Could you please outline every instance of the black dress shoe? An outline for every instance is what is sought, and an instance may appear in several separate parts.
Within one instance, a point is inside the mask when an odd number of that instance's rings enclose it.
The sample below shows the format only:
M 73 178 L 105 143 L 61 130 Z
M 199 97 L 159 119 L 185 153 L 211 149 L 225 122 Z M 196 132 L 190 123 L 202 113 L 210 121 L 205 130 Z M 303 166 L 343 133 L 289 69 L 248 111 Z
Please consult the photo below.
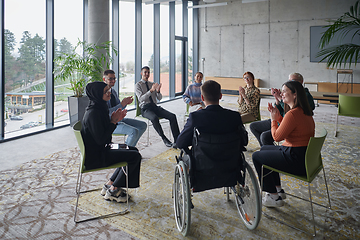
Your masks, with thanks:
M 168 147 L 172 147 L 174 145 L 166 138 L 164 139 L 163 140 L 164 144 Z

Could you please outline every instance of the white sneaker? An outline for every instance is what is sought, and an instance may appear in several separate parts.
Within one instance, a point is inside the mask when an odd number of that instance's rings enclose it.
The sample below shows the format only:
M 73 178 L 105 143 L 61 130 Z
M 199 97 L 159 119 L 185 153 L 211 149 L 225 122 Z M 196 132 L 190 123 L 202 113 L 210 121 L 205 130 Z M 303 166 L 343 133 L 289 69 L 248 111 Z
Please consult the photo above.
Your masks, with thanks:
M 119 203 L 123 203 L 127 202 L 127 195 L 129 200 L 131 196 L 126 194 L 126 191 L 120 188 L 118 188 L 115 190 L 108 189 L 105 194 L 104 199 L 109 201 L 113 201 L 113 200 L 118 202 Z
M 275 198 L 274 200 L 272 194 L 268 193 L 266 193 L 262 200 L 262 205 L 264 205 L 266 207 L 280 207 L 284 206 L 284 202 L 281 197 L 282 196 L 277 196 L 275 195 L 273 196 L 278 197 L 275 201 Z
M 103 196 L 105 196 L 106 192 L 110 187 L 111 185 L 104 184 L 103 186 L 100 194 Z
M 282 188 L 279 192 L 278 190 L 278 194 L 282 199 L 282 200 L 286 199 L 286 194 L 284 190 Z

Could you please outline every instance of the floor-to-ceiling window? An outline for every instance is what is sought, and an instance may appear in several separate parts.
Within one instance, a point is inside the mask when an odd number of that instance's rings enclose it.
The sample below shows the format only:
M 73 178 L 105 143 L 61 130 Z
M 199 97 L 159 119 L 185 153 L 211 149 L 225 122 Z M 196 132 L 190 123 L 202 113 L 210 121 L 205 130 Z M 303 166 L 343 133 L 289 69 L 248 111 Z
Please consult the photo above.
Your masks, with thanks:
M 153 8 L 154 8 L 153 4 L 148 4 L 148 5 L 143 2 L 142 7 L 142 66 L 149 66 L 151 74 L 150 75 L 149 80 L 153 82 L 154 56 L 153 48 L 154 44 L 154 23 Z
M 62 0 L 54 2 L 54 57 L 55 57 L 73 52 L 75 47 L 79 41 L 82 41 L 83 31 L 82 32 L 83 26 L 82 22 L 83 16 L 83 0 Z M 55 100 L 54 105 L 54 122 L 58 124 L 69 124 L 68 101 L 68 97 L 73 95 L 69 81 L 55 80 L 54 85 Z M 77 47 L 76 52 L 81 53 L 82 49 Z M 56 62 L 54 66 L 56 69 Z
M 5 125 L 5 138 L 27 133 L 44 124 L 45 104 L 45 38 L 45 1 L 41 0 L 5 0 L 4 16 L 5 40 Z
M 190 7 L 190 9 L 188 9 L 188 40 L 187 44 L 188 50 L 188 83 L 191 83 L 193 79 L 193 11 Z M 192 6 L 193 5 L 192 1 L 188 1 L 188 6 Z
M 160 84 L 161 82 L 163 86 L 162 89 L 162 93 L 164 97 L 168 97 L 169 95 L 169 5 L 168 3 L 164 3 L 160 5 Z
M 5 93 L 1 100 L 4 111 L 4 129 L 0 129 L 2 134 L 0 141 L 50 129 L 59 126 L 68 124 L 68 114 L 67 97 L 72 94 L 68 82 L 55 80 L 53 84 L 45 84 L 53 79 L 46 65 L 46 43 L 50 43 L 47 48 L 52 50 L 51 33 L 46 34 L 47 21 L 51 21 L 54 15 L 54 57 L 71 52 L 79 41 L 83 40 L 84 30 L 92 31 L 84 26 L 88 26 L 82 19 L 87 19 L 83 12 L 87 5 L 87 0 L 64 0 L 60 1 L 50 0 L 1 0 L 4 4 L 5 47 L 4 56 L 5 68 L 2 83 L 5 87 Z M 141 11 L 136 11 L 137 1 L 125 1 L 119 0 L 119 27 L 113 31 L 119 31 L 119 90 L 120 98 L 134 94 L 135 77 L 135 69 L 140 65 L 148 65 L 153 70 L 155 60 L 158 74 L 155 80 L 163 83 L 162 92 L 165 100 L 175 97 L 174 92 L 178 95 L 185 90 L 183 82 L 189 79 L 184 74 L 184 67 L 188 66 L 188 76 L 191 76 L 192 66 L 192 50 L 190 42 L 183 30 L 187 22 L 183 20 L 184 10 L 182 2 L 169 3 L 160 3 L 156 11 L 153 4 L 145 4 L 146 1 L 140 1 Z M 54 86 L 54 108 L 52 113 L 52 104 L 45 104 L 48 98 L 47 91 L 51 90 Z M 136 12 L 140 12 L 142 21 L 140 27 L 135 23 Z M 50 2 L 54 7 L 54 11 L 50 17 L 46 16 L 46 11 L 52 11 L 46 7 Z M 141 28 L 141 34 L 137 33 L 142 40 L 136 44 L 136 30 Z M 158 13 L 160 21 L 153 22 Z M 189 36 L 192 31 L 189 25 Z M 152 72 L 151 80 L 155 79 Z M 188 58 L 184 53 L 189 52 Z M 190 26 L 193 19 L 189 19 Z M 180 42 L 177 37 L 183 38 Z M 189 13 L 189 18 L 193 17 Z M 183 41 L 187 41 L 186 46 Z M 85 35 L 89 34 L 85 31 Z
M 182 81 L 183 77 L 183 73 L 184 61 L 183 63 L 184 52 L 183 39 L 176 39 L 175 48 L 175 57 L 176 61 L 175 68 L 175 93 L 180 93 L 184 91 Z M 179 3 L 175 4 L 175 35 L 180 37 L 184 37 L 183 26 L 183 8 L 182 3 Z
M 119 27 L 119 39 L 120 37 L 119 56 L 120 60 L 119 63 L 119 90 L 120 100 L 127 96 L 134 96 L 135 76 L 135 6 L 134 2 L 126 1 L 119 1 L 119 16 L 120 20 Z M 132 107 L 135 101 L 129 106 Z

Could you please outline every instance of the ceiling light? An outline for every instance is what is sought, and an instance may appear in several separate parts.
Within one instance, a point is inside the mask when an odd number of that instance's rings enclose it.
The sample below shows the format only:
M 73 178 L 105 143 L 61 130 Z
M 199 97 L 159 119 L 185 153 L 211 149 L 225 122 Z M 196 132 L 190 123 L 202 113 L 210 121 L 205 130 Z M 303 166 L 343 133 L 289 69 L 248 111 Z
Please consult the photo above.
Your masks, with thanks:
M 267 0 L 242 0 L 242 3 L 247 3 L 258 2 L 269 1 Z
M 153 1 L 148 1 L 144 3 L 147 5 L 152 4 L 165 3 L 178 1 L 180 0 L 157 0 Z
M 207 4 L 200 5 L 188 6 L 188 9 L 193 8 L 201 8 L 212 7 L 223 6 L 227 5 L 227 2 L 220 2 L 222 3 Z

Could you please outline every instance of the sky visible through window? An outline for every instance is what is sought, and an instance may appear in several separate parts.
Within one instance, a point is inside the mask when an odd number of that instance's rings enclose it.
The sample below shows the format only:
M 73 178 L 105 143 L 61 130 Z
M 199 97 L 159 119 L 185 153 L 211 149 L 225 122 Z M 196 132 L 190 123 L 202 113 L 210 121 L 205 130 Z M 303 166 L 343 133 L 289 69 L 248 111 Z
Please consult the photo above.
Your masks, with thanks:
M 13 55 L 17 56 L 20 43 L 24 31 L 28 31 L 33 37 L 37 34 L 45 40 L 45 9 L 46 5 L 44 0 L 5 0 L 5 28 L 14 33 L 16 43 Z M 82 23 L 83 16 L 82 11 L 82 0 L 63 0 L 55 2 L 55 14 L 54 18 L 55 26 L 54 37 L 59 40 L 65 37 L 74 47 L 80 38 L 82 41 L 82 24 L 73 24 L 76 23 Z M 152 40 L 148 44 L 143 40 L 143 64 L 149 61 L 153 51 Z M 124 4 L 123 7 L 130 8 L 125 11 L 121 11 L 122 13 L 127 12 L 128 16 L 119 17 L 128 21 L 134 21 L 135 11 L 134 4 Z M 122 44 L 124 52 L 129 48 L 125 46 L 134 46 L 133 37 L 122 38 Z M 143 38 L 153 38 L 153 27 L 143 26 Z M 176 7 L 176 17 L 178 18 L 176 22 L 176 30 L 182 27 L 179 16 L 182 14 L 181 7 Z M 169 51 L 169 44 L 160 44 L 161 56 L 168 55 Z M 162 23 L 166 22 L 168 28 L 168 20 L 169 18 L 168 11 L 161 11 L 160 20 Z M 133 33 L 134 24 L 129 24 L 127 29 L 122 29 L 121 32 L 126 33 L 126 32 Z M 152 18 L 152 14 L 144 11 L 142 17 L 145 19 Z M 164 39 L 168 42 L 168 30 L 159 38 Z M 133 55 L 127 59 L 121 59 L 124 61 L 133 60 Z M 122 28 L 127 27 L 123 23 Z M 168 4 L 161 4 L 163 5 L 168 7 Z M 147 9 L 153 10 L 153 7 Z M 129 39 L 127 43 L 125 39 Z M 129 49 L 134 49 L 133 47 Z

